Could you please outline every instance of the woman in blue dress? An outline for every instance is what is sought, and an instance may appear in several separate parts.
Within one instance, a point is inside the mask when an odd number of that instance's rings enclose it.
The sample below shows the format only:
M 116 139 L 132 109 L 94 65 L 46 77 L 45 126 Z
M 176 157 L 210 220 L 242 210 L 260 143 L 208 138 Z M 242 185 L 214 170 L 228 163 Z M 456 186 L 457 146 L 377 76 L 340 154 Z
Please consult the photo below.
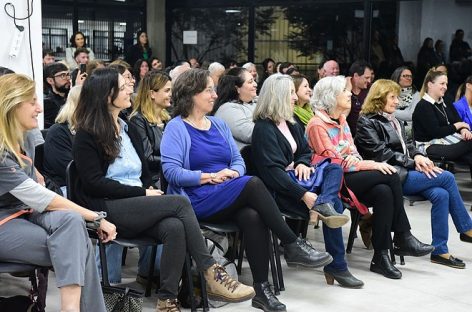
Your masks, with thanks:
M 173 87 L 174 118 L 167 124 L 161 143 L 161 158 L 164 176 L 169 182 L 168 193 L 187 195 L 191 202 L 198 220 L 217 223 L 229 220 L 236 222 L 246 238 L 250 237 L 246 242 L 246 252 L 253 277 L 256 294 L 251 304 L 255 307 L 267 311 L 286 311 L 285 305 L 278 301 L 268 284 L 269 242 L 269 229 L 275 233 L 284 244 L 284 255 L 288 265 L 300 265 L 308 267 L 320 267 L 332 262 L 332 257 L 325 252 L 317 251 L 293 233 L 284 221 L 272 197 L 260 179 L 245 175 L 245 165 L 227 125 L 220 118 L 205 116 L 212 111 L 217 96 L 208 71 L 199 69 L 192 69 L 179 76 Z

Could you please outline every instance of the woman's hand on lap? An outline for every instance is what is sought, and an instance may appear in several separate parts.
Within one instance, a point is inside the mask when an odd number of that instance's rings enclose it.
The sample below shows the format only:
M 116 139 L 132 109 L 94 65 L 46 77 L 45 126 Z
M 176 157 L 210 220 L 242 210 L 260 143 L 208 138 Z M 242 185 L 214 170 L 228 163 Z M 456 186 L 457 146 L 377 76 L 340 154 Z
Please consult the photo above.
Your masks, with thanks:
M 105 243 L 115 239 L 117 235 L 116 228 L 117 227 L 113 224 L 104 219 L 103 218 L 100 222 L 100 226 L 98 229 L 98 234 L 101 240 Z
M 315 169 L 314 168 L 310 166 L 310 167 L 303 164 L 298 164 L 295 169 L 295 174 L 299 180 L 308 180 L 310 177 L 311 173 L 313 173 Z
M 390 175 L 396 173 L 397 171 L 394 167 L 386 163 L 378 162 L 376 162 L 375 169 L 376 170 L 380 171 L 384 174 L 388 174 Z

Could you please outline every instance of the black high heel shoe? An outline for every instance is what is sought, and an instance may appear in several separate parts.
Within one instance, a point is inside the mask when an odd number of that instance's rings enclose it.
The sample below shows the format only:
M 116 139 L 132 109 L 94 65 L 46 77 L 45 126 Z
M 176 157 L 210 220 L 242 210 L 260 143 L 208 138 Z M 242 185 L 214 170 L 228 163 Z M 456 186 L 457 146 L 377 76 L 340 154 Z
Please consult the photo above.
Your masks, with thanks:
M 364 284 L 363 281 L 360 280 L 354 277 L 349 270 L 347 270 L 339 272 L 332 272 L 328 270 L 324 269 L 324 273 L 326 281 L 328 285 L 333 285 L 335 280 L 338 282 L 341 287 L 350 288 L 362 288 Z
M 378 252 L 376 251 L 370 265 L 370 271 L 381 274 L 386 277 L 392 279 L 399 279 L 402 277 L 402 273 L 395 267 L 391 261 L 387 250 L 382 250 Z

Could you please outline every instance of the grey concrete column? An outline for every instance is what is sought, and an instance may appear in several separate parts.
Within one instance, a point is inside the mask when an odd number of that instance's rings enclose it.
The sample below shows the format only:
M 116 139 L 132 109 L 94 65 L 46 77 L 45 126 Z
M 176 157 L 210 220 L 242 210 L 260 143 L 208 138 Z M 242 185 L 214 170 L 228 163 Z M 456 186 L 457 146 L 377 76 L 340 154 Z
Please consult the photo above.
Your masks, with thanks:
M 165 8 L 166 4 L 166 0 L 147 0 L 147 19 L 146 28 L 149 40 L 150 45 L 153 51 L 153 55 L 158 57 L 165 65 L 166 62 L 166 31 L 165 27 L 166 21 L 166 12 Z

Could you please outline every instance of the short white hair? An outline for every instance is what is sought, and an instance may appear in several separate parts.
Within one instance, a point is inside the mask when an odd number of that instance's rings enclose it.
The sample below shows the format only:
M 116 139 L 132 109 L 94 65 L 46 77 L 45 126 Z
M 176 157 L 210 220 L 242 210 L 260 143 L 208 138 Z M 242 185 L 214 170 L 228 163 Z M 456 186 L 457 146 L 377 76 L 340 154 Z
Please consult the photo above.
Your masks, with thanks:
M 225 68 L 222 64 L 217 62 L 212 62 L 208 67 L 208 71 L 209 69 L 210 74 L 212 74 L 219 71 L 224 71 L 225 69 Z
M 319 110 L 328 112 L 328 114 L 332 113 L 335 108 L 337 104 L 336 98 L 346 87 L 347 82 L 345 76 L 336 76 L 334 77 L 325 77 L 319 80 L 316 84 L 313 90 L 313 94 L 310 100 L 310 104 L 313 110 Z
M 260 91 L 253 117 L 254 121 L 261 119 L 269 119 L 278 124 L 282 119 L 294 123 L 291 101 L 291 88 L 294 88 L 293 79 L 288 75 L 277 73 L 269 76 L 265 81 Z
M 255 64 L 251 62 L 248 62 L 243 65 L 241 66 L 244 68 L 248 70 L 252 67 L 256 67 L 256 66 Z

